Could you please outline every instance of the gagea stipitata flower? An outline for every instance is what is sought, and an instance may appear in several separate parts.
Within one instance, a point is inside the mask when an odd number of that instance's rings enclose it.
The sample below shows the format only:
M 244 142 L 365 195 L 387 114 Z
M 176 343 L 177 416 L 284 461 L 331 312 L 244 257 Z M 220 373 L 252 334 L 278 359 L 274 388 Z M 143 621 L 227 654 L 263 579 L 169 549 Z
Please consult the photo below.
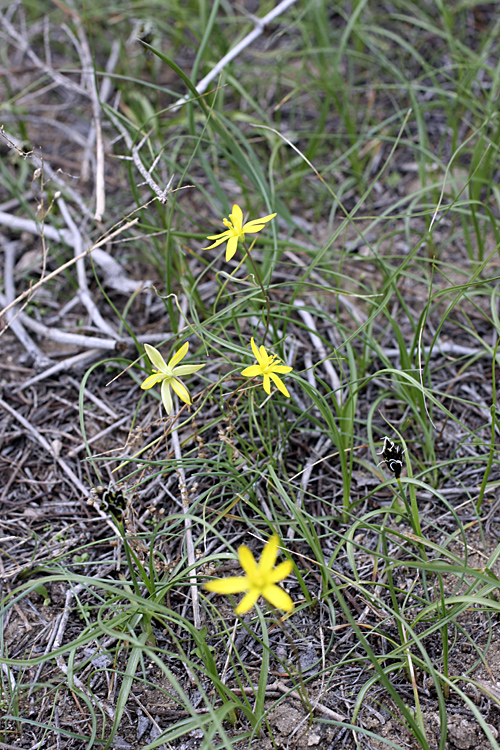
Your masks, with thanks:
M 269 355 L 264 346 L 257 347 L 252 336 L 251 343 L 252 350 L 257 360 L 257 364 L 250 366 L 243 370 L 241 374 L 246 377 L 253 377 L 263 375 L 263 387 L 266 393 L 270 396 L 270 381 L 272 380 L 281 393 L 287 397 L 291 397 L 288 391 L 278 374 L 286 374 L 292 371 L 293 367 L 280 364 L 280 359 L 275 355 Z
M 251 551 L 246 545 L 241 545 L 238 549 L 238 557 L 241 565 L 246 575 L 216 579 L 205 584 L 205 590 L 222 594 L 229 594 L 247 592 L 235 609 L 235 614 L 243 614 L 249 611 L 255 604 L 261 595 L 275 608 L 288 612 L 293 610 L 294 604 L 291 598 L 283 589 L 276 585 L 292 572 L 293 564 L 289 559 L 274 567 L 277 559 L 279 539 L 275 533 L 264 546 L 258 565 Z
M 245 234 L 257 233 L 263 229 L 266 223 L 275 217 L 276 213 L 257 219 L 249 221 L 243 224 L 243 213 L 240 207 L 235 203 L 228 219 L 224 218 L 223 222 L 227 229 L 224 233 L 206 237 L 210 240 L 216 240 L 213 244 L 204 249 L 206 250 L 214 248 L 227 241 L 226 254 L 225 258 L 227 262 L 235 255 L 239 241 L 245 241 Z
M 182 376 L 191 374 L 201 369 L 205 365 L 178 365 L 188 352 L 189 344 L 187 341 L 171 358 L 167 364 L 158 350 L 152 346 L 145 344 L 145 349 L 154 369 L 152 374 L 147 377 L 145 381 L 141 384 L 141 389 L 149 389 L 158 383 L 161 383 L 161 391 L 162 401 L 167 414 L 171 414 L 173 405 L 170 387 L 184 403 L 191 404 L 191 399 L 188 391 L 185 385 L 178 379 Z

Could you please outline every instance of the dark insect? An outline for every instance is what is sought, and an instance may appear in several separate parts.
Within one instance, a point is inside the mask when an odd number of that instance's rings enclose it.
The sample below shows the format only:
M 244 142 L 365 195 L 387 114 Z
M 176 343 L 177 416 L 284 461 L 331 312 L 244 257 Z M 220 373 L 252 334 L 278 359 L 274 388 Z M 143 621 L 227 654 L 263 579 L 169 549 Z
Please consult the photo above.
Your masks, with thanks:
M 404 450 L 401 446 L 395 445 L 386 435 L 381 453 L 381 454 L 389 469 L 395 476 L 396 478 L 400 478 L 403 465 L 403 458 Z
M 104 512 L 109 512 L 118 520 L 122 521 L 127 508 L 128 502 L 127 497 L 121 488 L 111 487 L 106 488 L 99 486 L 90 490 L 90 497 L 88 501 L 90 505 L 97 507 Z

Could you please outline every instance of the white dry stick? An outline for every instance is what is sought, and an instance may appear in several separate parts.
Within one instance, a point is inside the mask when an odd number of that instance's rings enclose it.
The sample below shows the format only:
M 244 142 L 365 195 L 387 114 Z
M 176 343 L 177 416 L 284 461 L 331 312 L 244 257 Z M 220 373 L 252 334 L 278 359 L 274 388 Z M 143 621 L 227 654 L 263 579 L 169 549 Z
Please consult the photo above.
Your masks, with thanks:
M 82 366 L 99 357 L 102 356 L 102 349 L 96 349 L 94 348 L 63 360 L 45 371 L 23 382 L 17 389 L 19 391 L 23 390 L 43 380 L 53 376 L 60 372 L 67 372 L 74 367 Z
M 93 221 L 93 214 L 85 204 L 81 196 L 62 179 L 56 171 L 43 161 L 43 159 L 32 151 L 28 152 L 24 151 L 23 146 L 23 141 L 12 135 L 5 132 L 2 126 L 0 128 L 0 134 L 11 148 L 15 149 L 19 156 L 25 159 L 30 159 L 37 169 L 41 169 L 44 179 L 44 184 L 50 180 L 59 186 L 63 191 L 66 196 L 70 198 L 79 208 L 83 216 Z
M 289 688 L 281 681 L 277 680 L 273 685 L 268 685 L 267 690 L 278 690 L 286 696 L 295 700 L 303 701 L 303 697 L 301 694 L 299 689 Z M 337 722 L 344 722 L 348 720 L 347 717 L 335 712 L 329 708 L 320 703 L 315 703 L 315 709 Z
M 25 312 L 18 312 L 17 318 L 23 326 L 32 330 L 39 336 L 62 344 L 67 344 L 80 347 L 92 348 L 101 350 L 114 350 L 116 347 L 117 339 L 105 339 L 62 331 L 56 328 L 50 328 L 41 323 L 32 319 Z M 0 305 L 7 305 L 8 301 L 6 297 L 0 293 Z M 53 363 L 47 358 L 45 358 L 48 365 Z M 7 312 L 7 320 L 12 311 Z
M 108 110 L 108 116 L 113 122 L 115 126 L 122 136 L 128 149 L 131 153 L 131 156 L 121 156 L 120 158 L 124 160 L 133 161 L 137 169 L 145 181 L 140 184 L 147 184 L 155 194 L 160 202 L 164 204 L 167 202 L 173 178 L 173 174 L 163 190 L 153 179 L 151 175 L 161 155 L 161 151 L 148 171 L 140 159 L 139 152 L 147 137 L 147 134 L 138 145 L 134 145 L 128 132 L 119 119 L 111 110 Z
M 77 488 L 81 492 L 83 496 L 89 496 L 89 490 L 82 483 L 72 470 L 57 454 L 52 447 L 38 431 L 33 427 L 34 426 L 0 397 L 0 406 L 13 416 L 42 447 L 46 453 L 54 458 L 71 481 L 71 485 L 73 489 Z
M 94 403 L 99 409 L 115 420 L 119 420 L 119 415 L 107 404 L 101 399 L 94 394 L 90 389 L 84 388 L 83 391 L 84 396 Z M 79 392 L 82 384 L 76 380 L 72 377 L 68 377 L 67 380 Z
M 109 426 L 86 440 L 87 441 L 71 449 L 68 453 L 68 457 L 71 458 L 75 457 L 80 452 L 86 449 L 87 446 L 92 444 L 112 432 L 116 438 L 116 436 L 119 427 L 127 422 L 130 422 L 130 414 L 128 414 L 123 417 Z
M 90 48 L 80 16 L 76 15 L 75 21 L 78 37 L 80 44 L 80 51 L 85 87 L 88 93 L 92 103 L 93 115 L 93 126 L 92 135 L 95 134 L 96 146 L 95 181 L 96 203 L 94 218 L 97 222 L 101 222 L 105 211 L 105 190 L 104 167 L 104 148 L 102 136 L 101 117 L 101 108 L 96 84 L 95 73 L 92 62 L 92 57 Z
M 162 733 L 162 729 L 154 717 L 149 713 L 148 709 L 144 706 L 136 695 L 131 691 L 130 695 L 135 701 L 151 723 L 154 727 L 157 733 L 155 739 Z M 166 750 L 166 745 L 164 744 L 159 745 L 160 750 Z M 152 733 L 150 733 L 149 739 L 152 740 Z M 189 676 L 192 677 L 192 675 L 188 671 Z M 0 750 L 2 750 L 1 747 L 0 745 Z
M 110 76 L 113 72 L 119 59 L 121 44 L 120 40 L 116 39 L 112 42 L 111 50 L 106 67 L 106 74 L 103 78 L 99 95 L 101 103 L 106 103 L 112 90 L 112 88 Z
M 312 388 L 316 389 L 317 387 L 316 379 L 315 377 L 313 363 L 311 352 L 308 350 L 304 352 L 304 361 L 306 376 L 308 381 Z
M 65 201 L 60 195 L 56 200 L 64 220 L 73 235 L 73 247 L 75 255 L 79 258 L 76 264 L 80 299 L 86 308 L 96 326 L 102 331 L 113 338 L 118 338 L 118 335 L 110 324 L 104 320 L 93 300 L 88 289 L 84 258 L 80 256 L 84 245 L 83 238 L 75 223 L 72 218 Z
M 196 90 L 200 95 L 205 91 L 209 83 L 216 78 L 229 62 L 238 56 L 239 54 L 262 34 L 268 24 L 290 7 L 297 0 L 283 0 L 278 5 L 265 16 L 261 18 L 251 17 L 256 27 L 218 62 L 207 76 L 206 76 L 196 85 Z M 178 100 L 171 111 L 175 112 L 191 98 L 189 94 Z
M 151 285 L 151 280 L 133 280 L 128 278 L 124 270 L 116 260 L 107 251 L 93 248 L 93 260 L 101 269 L 104 275 L 104 281 L 109 287 L 126 295 L 130 294 L 141 288 L 145 288 Z M 35 220 L 19 218 L 0 210 L 0 225 L 8 226 L 12 231 L 27 232 L 38 236 L 43 232 L 44 238 L 73 247 L 73 233 L 68 229 L 58 229 L 48 225 L 41 226 Z
M 433 346 L 428 345 L 421 347 L 421 351 L 426 354 L 430 354 L 433 356 L 447 355 L 454 356 L 467 356 L 476 357 L 481 355 L 491 357 L 491 352 L 486 349 L 477 349 L 470 347 L 460 345 L 453 342 L 441 342 L 437 339 Z M 388 357 L 399 357 L 401 353 L 399 349 L 393 348 L 382 349 L 383 354 Z
M 59 242 L 64 242 L 68 245 L 71 245 L 72 234 L 66 230 L 59 230 L 49 226 L 43 226 L 30 219 L 25 219 L 0 211 L 0 224 L 6 226 L 13 231 L 24 232 L 28 232 L 35 235 L 41 235 L 42 231 L 46 239 L 50 239 Z
M 227 677 L 227 673 L 231 659 L 231 655 L 233 650 L 237 628 L 239 621 L 238 616 L 235 620 L 232 633 L 230 639 L 230 644 L 225 664 L 221 674 L 220 680 L 223 685 L 225 685 Z
M 300 300 L 295 300 L 294 305 L 308 329 L 308 333 L 312 343 L 318 353 L 319 359 L 323 361 L 323 365 L 329 377 L 333 392 L 338 404 L 342 402 L 342 396 L 340 382 L 338 375 L 330 360 L 328 359 L 326 351 L 322 341 L 315 331 L 317 330 L 313 317 L 307 310 L 303 309 L 305 303 Z
M 107 252 L 101 249 L 97 249 L 92 252 L 92 259 L 99 267 L 104 275 L 104 280 L 107 286 L 125 295 L 128 295 L 136 292 L 140 289 L 148 288 L 152 284 L 152 280 L 139 280 L 129 279 L 121 265 Z
M 118 61 L 121 46 L 121 42 L 117 39 L 112 42 L 111 52 L 106 65 L 106 74 L 103 79 L 99 94 L 99 103 L 102 108 L 102 104 L 107 102 L 112 90 L 110 75 L 114 70 Z M 96 127 L 92 124 L 89 130 L 85 145 L 85 150 L 82 158 L 81 175 L 84 182 L 88 176 L 88 164 L 91 151 L 93 149 L 96 139 Z
M 19 33 L 15 27 L 10 23 L 5 14 L 0 14 L 0 27 L 3 27 L 7 33 L 10 42 L 24 52 L 31 61 L 35 67 L 42 71 L 57 84 L 74 92 L 85 97 L 86 93 L 84 89 L 72 80 L 51 68 L 48 64 L 44 63 L 32 49 L 27 39 Z
M 2 310 L 0 310 L 0 318 L 13 307 L 18 304 L 27 297 L 31 297 L 35 291 L 48 281 L 58 275 L 63 271 L 75 264 L 79 259 L 84 257 L 97 248 L 108 242 L 112 239 L 133 226 L 139 221 L 138 217 L 122 225 L 112 232 L 101 237 L 95 244 L 56 269 L 51 273 L 45 276 L 27 290 L 18 296 L 14 301 L 10 303 Z
M 17 694 L 16 693 L 16 682 L 13 674 L 7 664 L 3 663 L 2 666 L 3 671 L 10 683 L 11 693 L 13 695 Z
M 6 314 L 7 324 L 33 359 L 34 363 L 35 369 L 45 369 L 52 364 L 51 360 L 42 352 L 26 331 L 19 317 L 19 312 L 13 308 Z M 7 304 L 15 299 L 14 272 L 14 266 L 16 243 L 4 243 L 4 254 L 5 258 L 4 267 L 4 275 L 5 297 L 0 294 L 0 304 Z
M 155 181 L 154 181 L 151 175 L 161 157 L 162 151 L 158 154 L 149 170 L 146 170 L 139 156 L 139 150 L 146 138 L 146 135 L 139 145 L 132 147 L 132 159 L 138 170 L 144 179 L 144 183 L 139 183 L 138 187 L 145 184 L 149 186 L 157 196 L 160 203 L 165 204 L 168 200 L 170 189 L 174 178 L 173 174 L 163 191 Z
M 189 516 L 189 498 L 184 469 L 182 465 L 182 455 L 177 428 L 173 428 L 170 434 L 176 459 L 178 463 L 177 472 L 179 480 L 179 487 L 181 496 L 183 513 L 185 514 L 185 533 L 188 564 L 192 569 L 190 576 L 190 580 L 191 584 L 190 588 L 193 607 L 193 623 L 195 628 L 199 628 L 201 624 L 199 605 L 199 595 L 196 575 L 194 567 L 196 562 L 192 533 L 192 522 Z

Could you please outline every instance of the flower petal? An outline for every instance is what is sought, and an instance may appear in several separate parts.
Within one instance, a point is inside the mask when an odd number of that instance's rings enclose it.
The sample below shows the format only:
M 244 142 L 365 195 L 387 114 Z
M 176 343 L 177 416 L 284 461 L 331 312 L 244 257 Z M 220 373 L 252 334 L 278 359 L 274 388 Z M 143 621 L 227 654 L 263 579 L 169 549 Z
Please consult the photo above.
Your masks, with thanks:
M 292 371 L 293 367 L 282 365 L 273 365 L 272 368 L 272 372 L 278 373 L 281 374 L 286 374 Z
M 254 377 L 258 375 L 262 375 L 262 369 L 260 365 L 253 365 L 244 369 L 241 374 L 246 377 Z
M 222 594 L 234 594 L 249 590 L 250 584 L 247 577 L 240 577 L 233 576 L 222 579 L 215 579 L 204 584 L 205 590 Z
M 232 212 L 229 217 L 235 229 L 237 229 L 240 234 L 243 221 L 243 213 L 241 208 L 235 203 L 233 206 Z
M 251 232 L 249 233 L 260 231 L 263 227 L 263 225 L 273 219 L 277 215 L 278 214 L 274 213 L 258 219 L 251 220 L 243 225 L 242 230 L 243 233 L 247 232 Z
M 201 249 L 205 250 L 212 249 L 222 244 L 228 239 L 228 234 L 230 237 L 230 232 L 225 232 L 222 237 L 215 242 L 209 246 Z M 212 238 L 208 238 L 206 239 L 210 239 Z
M 155 368 L 159 371 L 165 373 L 167 372 L 167 366 L 163 357 L 157 349 L 147 344 L 144 345 L 148 357 Z
M 141 385 L 141 389 L 149 389 L 155 385 L 159 382 L 164 379 L 165 375 L 162 373 L 157 373 L 155 372 L 147 377 Z
M 260 591 L 257 589 L 251 589 L 243 598 L 235 610 L 235 614 L 243 614 L 249 611 L 255 604 L 260 595 Z
M 271 392 L 270 389 L 270 379 L 268 374 L 264 374 L 263 379 L 263 387 L 265 391 L 269 396 Z
M 207 239 L 212 240 L 226 239 L 232 236 L 232 230 L 226 230 L 223 232 L 215 235 L 207 236 L 206 240 Z
M 192 404 L 188 389 L 184 385 L 181 381 L 175 379 L 175 378 L 171 380 L 170 384 L 172 388 L 177 395 L 183 402 L 187 404 Z
M 269 374 L 274 383 L 280 392 L 288 398 L 290 397 L 290 395 L 286 387 L 282 381 L 275 373 L 271 372 Z
M 262 594 L 267 601 L 273 606 L 279 609 L 287 612 L 293 610 L 294 606 L 293 600 L 291 598 L 284 590 L 274 584 L 272 584 L 263 588 Z
M 225 258 L 226 262 L 232 259 L 236 252 L 238 243 L 238 236 L 233 236 L 229 238 L 226 249 L 226 254 Z
M 268 574 L 275 565 L 278 553 L 279 538 L 275 533 L 268 541 L 265 546 L 261 555 L 259 563 L 259 571 L 263 574 Z
M 284 579 L 289 576 L 293 569 L 293 562 L 290 560 L 285 560 L 269 572 L 269 583 L 276 583 Z
M 259 350 L 256 345 L 253 336 L 251 339 L 251 345 L 252 351 L 258 363 L 261 364 L 261 358 Z
M 181 365 L 173 369 L 173 373 L 176 377 L 181 376 L 187 375 L 196 372 L 205 366 L 203 363 L 199 365 Z
M 238 549 L 238 556 L 240 564 L 243 569 L 248 576 L 255 574 L 257 570 L 257 565 L 253 554 L 249 548 L 245 545 L 241 545 Z
M 254 221 L 246 223 L 242 229 L 242 234 L 247 233 L 256 233 L 260 231 L 265 228 L 265 224 L 264 224 Z
M 171 369 L 175 367 L 184 357 L 187 353 L 189 348 L 189 342 L 185 342 L 181 348 L 172 356 L 168 363 L 168 367 Z
M 264 346 L 262 344 L 259 349 L 259 362 L 265 367 L 267 367 L 270 363 L 272 361 L 273 357 L 269 356 Z
M 166 379 L 162 381 L 161 391 L 162 401 L 167 415 L 170 415 L 173 409 L 173 405 L 170 390 L 170 379 Z

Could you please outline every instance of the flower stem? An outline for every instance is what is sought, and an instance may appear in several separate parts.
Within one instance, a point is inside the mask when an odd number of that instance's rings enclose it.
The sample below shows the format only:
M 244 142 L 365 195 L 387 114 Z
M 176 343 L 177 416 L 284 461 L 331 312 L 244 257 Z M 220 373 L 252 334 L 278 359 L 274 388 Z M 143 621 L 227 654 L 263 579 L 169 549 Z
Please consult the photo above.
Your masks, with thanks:
M 270 321 L 270 299 L 268 294 L 265 290 L 263 286 L 259 272 L 254 260 L 250 252 L 252 248 L 254 243 L 253 242 L 249 249 L 245 248 L 246 252 L 246 256 L 249 260 L 251 264 L 255 276 L 266 302 L 267 314 L 266 327 L 263 339 L 265 341 L 269 329 Z

